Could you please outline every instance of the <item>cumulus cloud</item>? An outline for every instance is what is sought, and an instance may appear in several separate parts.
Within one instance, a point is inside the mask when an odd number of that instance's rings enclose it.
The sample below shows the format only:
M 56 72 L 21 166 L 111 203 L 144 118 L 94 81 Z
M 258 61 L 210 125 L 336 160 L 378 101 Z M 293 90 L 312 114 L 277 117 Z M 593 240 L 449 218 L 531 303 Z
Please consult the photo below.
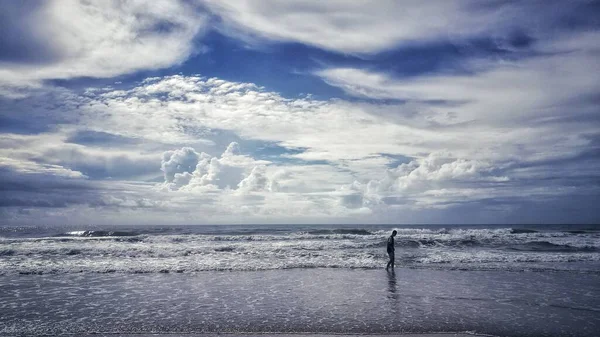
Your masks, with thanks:
M 341 204 L 350 208 L 375 208 L 390 201 L 414 205 L 429 197 L 433 199 L 443 194 L 460 193 L 455 191 L 464 191 L 466 186 L 476 186 L 485 188 L 487 184 L 493 186 L 510 181 L 509 177 L 499 174 L 501 168 L 494 167 L 490 162 L 453 157 L 450 153 L 442 152 L 434 152 L 425 157 L 416 159 L 386 170 L 382 177 L 361 182 L 356 180 L 351 184 L 340 187 Z M 461 202 L 468 201 L 468 198 L 463 198 Z
M 168 211 L 191 220 L 202 213 L 204 221 L 247 222 L 310 219 L 347 219 L 352 216 L 369 215 L 369 219 L 391 219 L 395 211 L 487 206 L 504 211 L 517 199 L 554 200 L 598 196 L 598 86 L 599 34 L 592 29 L 581 32 L 578 27 L 547 29 L 567 17 L 585 28 L 595 24 L 588 14 L 573 15 L 572 4 L 556 1 L 544 6 L 522 2 L 433 1 L 419 2 L 380 1 L 377 6 L 363 2 L 338 1 L 307 4 L 299 1 L 157 1 L 150 4 L 136 0 L 123 2 L 54 0 L 43 2 L 2 3 L 0 28 L 8 33 L 0 36 L 0 121 L 9 133 L 0 134 L 0 169 L 4 187 L 18 193 L 0 201 L 5 208 L 78 208 L 71 214 L 98 214 L 100 208 L 114 215 L 124 208 L 136 215 Z M 249 43 L 280 42 L 300 43 L 335 52 L 360 54 L 346 58 L 338 55 L 329 59 L 349 61 L 339 64 L 318 63 L 324 68 L 301 75 L 316 75 L 354 99 L 319 100 L 310 95 L 287 97 L 257 84 L 186 75 L 154 77 L 113 88 L 77 88 L 53 86 L 48 79 L 69 79 L 83 76 L 108 78 L 141 70 L 164 68 L 179 64 L 198 51 L 199 36 L 212 24 L 222 33 Z M 460 62 L 460 71 L 429 71 L 398 78 L 375 53 L 400 48 L 430 53 L 429 47 L 455 43 L 460 50 L 481 37 L 497 52 Z M 245 145 L 272 147 L 276 152 L 252 153 Z M 207 22 L 206 9 L 221 18 Z
M 175 75 L 156 79 L 151 79 L 132 89 L 118 92 L 118 97 L 109 94 L 115 91 L 97 92 L 81 99 L 88 103 L 78 109 L 81 123 L 106 132 L 145 139 L 156 142 L 187 143 L 197 140 L 197 136 L 181 130 L 213 129 L 230 131 L 242 138 L 276 143 L 285 148 L 302 148 L 307 150 L 292 157 L 305 160 L 320 160 L 359 159 L 382 152 L 395 154 L 402 145 L 397 142 L 401 135 L 411 142 L 420 137 L 419 133 L 401 125 L 395 125 L 373 114 L 371 109 L 384 109 L 375 105 L 352 104 L 344 101 L 322 101 L 305 97 L 290 99 L 250 83 L 231 82 L 213 78 Z M 405 149 L 409 153 L 415 149 Z
M 544 157 L 569 155 L 590 143 L 586 135 L 594 134 L 596 129 L 583 117 L 595 113 L 593 102 L 584 100 L 574 113 L 583 115 L 581 120 L 576 119 L 566 125 L 560 121 L 565 117 L 562 107 L 586 92 L 592 95 L 595 77 L 575 67 L 573 74 L 554 79 L 532 61 L 531 68 L 500 66 L 493 78 L 486 72 L 471 79 L 459 76 L 419 77 L 402 80 L 389 80 L 395 85 L 402 85 L 420 94 L 424 101 L 413 104 L 394 103 L 358 102 L 351 103 L 341 100 L 321 101 L 308 98 L 288 99 L 250 84 L 176 75 L 152 80 L 123 93 L 118 97 L 104 97 L 101 92 L 84 99 L 87 104 L 79 109 L 82 123 L 114 133 L 144 138 L 150 141 L 169 142 L 191 142 L 194 138 L 182 130 L 204 128 L 230 131 L 246 139 L 274 142 L 283 147 L 303 150 L 281 156 L 306 161 L 325 161 L 348 167 L 360 175 L 367 175 L 373 170 L 366 163 L 386 164 L 385 154 L 409 157 L 419 157 L 443 148 L 449 149 L 458 157 L 498 161 L 504 161 L 513 158 L 536 160 Z M 516 90 L 512 83 L 527 82 L 531 79 L 547 79 L 544 84 L 536 82 L 520 88 L 517 96 L 511 95 Z M 465 100 L 461 105 L 428 104 L 429 100 L 441 99 Z M 561 132 L 566 126 L 578 131 L 568 136 Z M 175 89 L 179 95 L 168 97 L 157 93 L 168 93 Z M 453 87 L 463 83 L 464 90 L 458 91 Z M 490 87 L 485 80 L 498 83 L 496 87 Z M 511 81 L 497 82 L 510 74 Z M 357 76 L 357 85 L 366 85 L 368 78 L 361 83 Z M 548 92 L 537 89 L 548 85 Z M 580 91 L 568 90 L 571 84 Z M 432 90 L 446 95 L 435 95 Z M 528 97 L 538 95 L 535 101 Z M 449 97 L 455 91 L 457 96 Z
M 211 130 L 223 130 L 246 140 L 274 143 L 285 152 L 272 158 L 276 163 L 261 161 L 241 154 L 238 143 L 231 143 L 220 156 L 204 148 L 186 146 L 164 152 L 162 162 L 147 166 L 162 169 L 164 182 L 161 189 L 205 196 L 204 203 L 226 213 L 237 214 L 229 205 L 234 205 L 263 214 L 283 214 L 274 203 L 285 204 L 270 194 L 286 194 L 294 202 L 325 216 L 342 216 L 350 213 L 387 212 L 385 206 L 438 207 L 456 202 L 482 201 L 482 194 L 469 192 L 469 188 L 485 189 L 489 195 L 509 199 L 525 192 L 541 196 L 540 177 L 554 180 L 558 186 L 574 184 L 576 179 L 565 173 L 567 158 L 594 148 L 594 123 L 574 121 L 567 125 L 573 132 L 565 133 L 565 123 L 548 121 L 537 124 L 531 121 L 541 113 L 501 93 L 506 83 L 497 88 L 477 88 L 476 83 L 470 84 L 472 99 L 482 106 L 430 104 L 426 100 L 433 98 L 423 78 L 416 77 L 403 81 L 388 79 L 394 85 L 410 85 L 426 99 L 413 105 L 403 103 L 351 102 L 340 100 L 321 101 L 308 97 L 290 99 L 250 83 L 231 82 L 213 78 L 176 75 L 146 80 L 127 90 L 101 89 L 79 95 L 66 96 L 66 110 L 76 106 L 80 126 L 150 144 L 191 144 L 199 139 L 197 130 L 209 130 L 202 137 L 209 137 Z M 557 106 L 568 94 L 539 97 L 548 106 Z M 559 110 L 545 109 L 546 118 L 564 116 Z M 554 195 L 573 193 L 570 189 L 554 188 Z M 471 113 L 484 108 L 474 121 L 468 121 Z M 526 184 L 525 179 L 535 179 L 539 184 Z M 554 169 L 548 170 L 548 160 L 554 160 Z M 515 81 L 520 81 L 516 71 L 511 73 Z M 451 154 L 444 154 L 440 149 L 447 149 Z M 569 80 L 568 76 L 555 82 Z
M 450 154 L 435 152 L 423 158 L 419 158 L 408 163 L 404 163 L 392 169 L 387 169 L 385 178 L 378 180 L 370 180 L 366 188 L 369 193 L 380 192 L 415 191 L 420 193 L 433 187 L 437 188 L 451 184 L 458 184 L 466 182 L 481 182 L 485 181 L 494 182 L 500 182 L 509 180 L 508 177 L 493 174 L 496 168 L 489 163 L 478 160 L 473 160 L 461 158 L 453 158 Z
M 266 174 L 266 170 L 265 166 L 255 166 L 247 177 L 242 180 L 238 185 L 239 190 L 244 192 L 267 191 L 277 191 L 277 182 L 268 178 Z
M 161 169 L 164 173 L 165 182 L 160 187 L 169 190 L 196 191 L 219 190 L 236 190 L 240 192 L 254 192 L 273 191 L 276 184 L 267 174 L 265 165 L 268 161 L 256 160 L 241 153 L 238 142 L 232 142 L 220 156 L 211 156 L 203 152 L 199 153 L 192 148 L 186 147 L 179 150 L 168 151 L 163 154 Z
M 185 147 L 179 150 L 169 151 L 164 152 L 161 163 L 161 169 L 164 174 L 165 182 L 173 182 L 177 174 L 181 175 L 183 173 L 190 173 L 194 171 L 201 155 L 196 152 L 193 148 Z

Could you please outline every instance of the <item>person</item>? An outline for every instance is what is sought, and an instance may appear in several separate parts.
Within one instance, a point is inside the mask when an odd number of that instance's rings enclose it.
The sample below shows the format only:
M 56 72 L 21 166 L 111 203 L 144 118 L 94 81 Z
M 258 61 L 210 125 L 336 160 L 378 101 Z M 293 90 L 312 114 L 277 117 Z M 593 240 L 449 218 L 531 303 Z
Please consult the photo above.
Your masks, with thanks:
M 390 259 L 386 267 L 387 272 L 391 265 L 392 271 L 394 268 L 395 251 L 394 242 L 394 238 L 397 234 L 397 230 L 393 230 L 393 231 L 390 237 L 388 238 L 387 243 L 387 252 L 389 256 Z

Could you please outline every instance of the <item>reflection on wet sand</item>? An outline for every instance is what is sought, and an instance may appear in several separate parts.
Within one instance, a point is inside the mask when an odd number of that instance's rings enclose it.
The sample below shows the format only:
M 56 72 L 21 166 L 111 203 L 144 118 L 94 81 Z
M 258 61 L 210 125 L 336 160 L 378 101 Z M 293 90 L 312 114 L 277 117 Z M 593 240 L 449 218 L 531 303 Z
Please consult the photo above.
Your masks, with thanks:
M 550 276 L 542 273 L 514 273 L 491 271 L 481 272 L 421 270 L 398 268 L 394 272 L 381 270 L 301 269 L 248 272 L 204 272 L 193 274 L 106 274 L 28 275 L 21 277 L 0 277 L 0 336 L 161 333 L 215 333 L 219 332 L 244 333 L 310 332 L 317 333 L 383 333 L 449 331 L 473 331 L 490 335 L 519 336 L 597 336 L 600 320 L 598 316 L 600 275 L 590 274 L 555 273 Z
M 388 298 L 396 299 L 397 297 L 397 285 L 396 274 L 394 270 L 393 269 L 389 271 L 387 271 L 388 283 L 388 289 L 389 295 L 388 293 Z

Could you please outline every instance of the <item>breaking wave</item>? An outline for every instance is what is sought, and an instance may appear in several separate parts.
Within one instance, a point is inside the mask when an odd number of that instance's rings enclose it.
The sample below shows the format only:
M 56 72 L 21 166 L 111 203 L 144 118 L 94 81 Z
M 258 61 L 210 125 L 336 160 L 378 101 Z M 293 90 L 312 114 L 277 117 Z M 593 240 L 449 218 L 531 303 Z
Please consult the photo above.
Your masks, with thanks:
M 323 234 L 345 234 L 366 235 L 374 235 L 374 233 L 364 229 L 325 229 L 323 230 L 317 230 L 309 231 L 308 234 L 322 235 Z
M 90 230 L 86 230 L 84 231 L 73 231 L 62 234 L 56 236 L 64 236 L 87 237 L 109 237 L 136 236 L 139 234 L 134 232 L 118 231 L 112 231 Z
M 99 273 L 114 272 L 125 273 L 194 272 L 210 270 L 257 270 L 303 268 L 382 268 L 386 261 L 386 240 L 391 230 L 363 228 L 302 229 L 294 231 L 260 229 L 195 233 L 191 230 L 161 229 L 139 230 L 89 230 L 67 231 L 52 235 L 32 237 L 0 237 L 0 274 L 33 274 L 90 272 Z M 571 233 L 567 231 L 548 231 L 506 228 L 397 228 L 396 253 L 397 264 L 407 268 L 434 268 L 480 270 L 571 270 L 600 272 L 600 233 L 596 231 Z
M 511 233 L 514 234 L 524 234 L 531 233 L 535 233 L 539 232 L 537 230 L 527 229 L 511 229 Z
M 570 245 L 566 244 L 558 244 L 552 243 L 545 241 L 534 241 L 522 244 L 510 246 L 508 249 L 520 251 L 529 251 L 552 252 L 594 252 L 599 251 L 597 247 L 586 245 L 579 247 L 574 247 Z

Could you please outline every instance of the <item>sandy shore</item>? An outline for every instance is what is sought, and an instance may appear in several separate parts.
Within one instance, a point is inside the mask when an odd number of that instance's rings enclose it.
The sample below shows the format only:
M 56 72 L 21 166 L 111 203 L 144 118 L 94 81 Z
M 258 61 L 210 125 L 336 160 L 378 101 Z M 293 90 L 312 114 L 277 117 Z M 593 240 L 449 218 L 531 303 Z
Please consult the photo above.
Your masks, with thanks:
M 492 336 L 490 335 L 473 334 L 463 333 L 448 333 L 444 332 L 442 333 L 404 334 L 376 334 L 372 335 L 354 334 L 280 334 L 267 333 L 263 334 L 242 334 L 234 333 L 212 334 L 134 334 L 114 334 L 86 335 L 82 337 L 97 337 L 101 336 L 112 337 L 149 337 L 153 336 L 178 337 L 227 337 L 232 336 L 255 337 L 268 337 L 272 336 L 283 337 L 358 337 L 356 336 L 365 337 L 461 337 L 484 336 Z
M 176 337 L 243 336 L 248 337 L 269 335 L 294 337 L 349 336 L 400 336 L 431 337 L 487 335 L 520 337 L 539 336 L 559 336 L 596 337 L 600 321 L 597 291 L 600 275 L 557 272 L 551 274 L 496 271 L 457 271 L 398 268 L 395 274 L 379 270 L 311 269 L 236 272 L 232 271 L 171 274 L 109 274 L 25 275 L 0 277 L 0 336 L 89 336 L 132 337 L 163 336 Z

